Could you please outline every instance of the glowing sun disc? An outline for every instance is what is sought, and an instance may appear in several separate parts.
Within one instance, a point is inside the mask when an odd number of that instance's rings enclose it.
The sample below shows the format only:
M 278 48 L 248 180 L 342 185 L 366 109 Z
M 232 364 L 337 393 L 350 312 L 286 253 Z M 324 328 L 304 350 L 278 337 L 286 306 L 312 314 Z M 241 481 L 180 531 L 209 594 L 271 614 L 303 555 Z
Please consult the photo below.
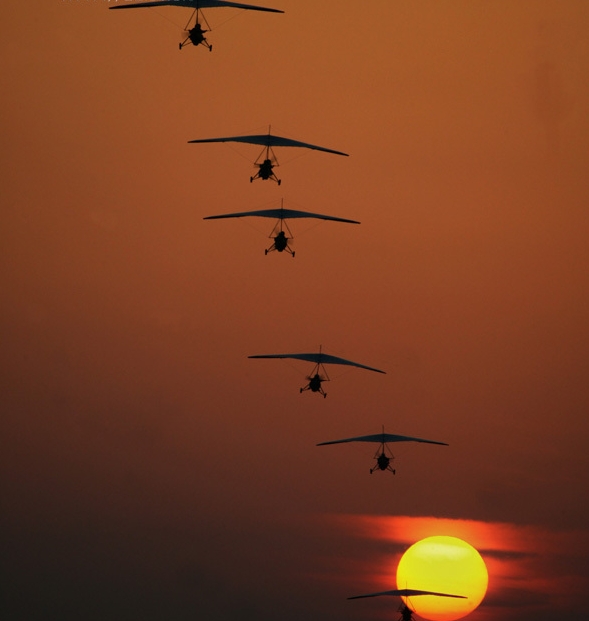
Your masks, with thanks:
M 422 617 L 434 621 L 452 621 L 463 617 L 476 609 L 485 596 L 488 584 L 488 573 L 485 563 L 476 549 L 461 539 L 448 536 L 433 536 L 421 540 L 410 547 L 403 555 L 397 568 L 397 589 L 412 588 L 465 596 L 469 599 L 459 599 L 433 596 L 403 597 L 403 601 L 416 613 Z

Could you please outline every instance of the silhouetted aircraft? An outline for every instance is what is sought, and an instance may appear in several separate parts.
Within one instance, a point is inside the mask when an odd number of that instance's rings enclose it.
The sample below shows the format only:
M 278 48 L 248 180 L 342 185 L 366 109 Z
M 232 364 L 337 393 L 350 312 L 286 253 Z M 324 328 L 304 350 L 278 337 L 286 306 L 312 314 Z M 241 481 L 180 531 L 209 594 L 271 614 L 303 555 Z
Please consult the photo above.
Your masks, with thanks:
M 390 462 L 394 460 L 394 456 L 388 447 L 386 442 L 402 442 L 406 441 L 413 442 L 427 443 L 448 446 L 447 443 L 406 436 L 384 433 L 384 425 L 382 433 L 324 442 L 317 444 L 317 446 L 353 442 L 377 442 L 381 445 L 377 450 L 374 456 L 376 463 L 375 467 L 370 469 L 370 474 L 377 470 L 389 470 L 394 474 L 397 472 L 391 467 Z
M 258 167 L 258 171 L 255 175 L 250 177 L 250 183 L 259 178 L 265 180 L 271 179 L 275 181 L 280 185 L 282 181 L 276 177 L 273 168 L 279 165 L 272 147 L 298 147 L 311 149 L 344 156 L 348 156 L 348 154 L 335 150 L 283 137 L 272 135 L 269 130 L 268 134 L 214 138 L 190 140 L 189 143 L 237 142 L 262 145 L 265 147 L 253 164 Z
M 388 591 L 350 597 L 347 599 L 355 599 L 380 596 L 393 596 L 410 597 L 415 596 L 430 595 L 443 597 L 467 599 L 465 596 L 442 593 L 424 590 L 406 589 L 397 589 Z M 402 604 L 399 610 L 402 614 L 398 621 L 413 621 L 413 612 L 406 604 Z
M 123 9 L 168 6 L 174 6 L 192 8 L 194 11 L 187 23 L 185 30 L 186 37 L 183 42 L 178 45 L 181 50 L 187 44 L 202 45 L 212 51 L 212 46 L 207 41 L 203 34 L 209 30 L 204 30 L 201 24 L 201 18 L 208 27 L 206 19 L 200 9 L 207 8 L 217 8 L 228 7 L 241 9 L 280 13 L 284 13 L 284 11 L 275 9 L 240 3 L 224 0 L 157 0 L 148 2 L 139 2 L 132 4 L 124 4 L 108 7 L 111 9 Z M 190 24 L 194 17 L 195 23 L 191 29 Z
M 308 390 L 322 394 L 324 398 L 328 395 L 324 391 L 321 385 L 323 381 L 329 381 L 329 377 L 325 369 L 324 364 L 333 364 L 348 365 L 373 371 L 384 374 L 384 371 L 358 363 L 338 357 L 322 353 L 321 348 L 318 353 L 273 354 L 267 355 L 257 355 L 249 356 L 249 358 L 285 358 L 296 359 L 314 362 L 315 366 L 308 377 L 309 383 L 300 389 L 300 393 Z
M 331 216 L 308 212 L 291 209 L 284 209 L 282 202 L 280 209 L 268 209 L 217 215 L 205 217 L 204 220 L 211 219 L 236 218 L 254 216 L 272 218 L 277 218 L 278 222 L 274 226 L 269 236 L 273 240 L 273 244 L 264 251 L 266 255 L 270 252 L 274 251 L 281 252 L 285 251 L 289 253 L 294 257 L 295 253 L 290 246 L 288 242 L 294 238 L 286 221 L 287 219 L 306 218 L 313 218 L 348 223 L 361 224 L 357 221 Z

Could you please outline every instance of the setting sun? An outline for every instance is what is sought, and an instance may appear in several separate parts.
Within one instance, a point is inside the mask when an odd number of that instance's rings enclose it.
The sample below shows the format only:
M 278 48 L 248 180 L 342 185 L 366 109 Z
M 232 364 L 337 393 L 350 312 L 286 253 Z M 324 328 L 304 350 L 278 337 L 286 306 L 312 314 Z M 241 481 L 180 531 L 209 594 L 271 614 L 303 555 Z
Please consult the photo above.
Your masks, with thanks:
M 411 598 L 403 598 L 406 604 L 422 617 L 435 621 L 452 621 L 465 616 L 474 610 L 480 604 L 486 593 L 488 582 L 488 573 L 483 559 L 474 547 L 459 538 L 445 536 L 432 536 L 417 542 L 406 551 L 400 561 L 397 570 L 397 587 L 421 589 L 466 596 L 468 599 L 455 599 L 426 596 Z

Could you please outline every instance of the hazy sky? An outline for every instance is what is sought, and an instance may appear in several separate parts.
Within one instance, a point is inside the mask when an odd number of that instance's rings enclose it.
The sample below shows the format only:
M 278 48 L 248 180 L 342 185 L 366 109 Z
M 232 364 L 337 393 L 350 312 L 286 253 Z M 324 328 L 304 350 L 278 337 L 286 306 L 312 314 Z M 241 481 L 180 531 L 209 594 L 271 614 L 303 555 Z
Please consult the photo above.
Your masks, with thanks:
M 368 621 L 397 619 L 395 599 L 347 601 L 347 596 L 394 587 L 394 569 L 404 549 L 424 536 L 458 535 L 480 550 L 489 568 L 489 593 L 472 621 L 584 620 L 589 582 L 589 420 L 589 210 L 589 4 L 584 0 L 373 0 L 258 0 L 285 15 L 223 9 L 206 11 L 213 49 L 176 47 L 191 10 L 174 8 L 109 11 L 107 0 L 12 2 L 3 12 L 2 61 L 2 387 L 1 513 L 2 617 L 5 621 L 69 620 Z M 350 153 L 350 158 L 296 149 L 277 150 L 282 185 L 249 180 L 259 148 L 241 144 L 186 144 L 191 139 L 265 132 L 270 123 L 275 133 Z M 283 198 L 289 207 L 360 220 L 362 225 L 293 221 L 295 256 L 265 252 L 272 220 L 202 220 L 207 215 L 278 206 Z M 315 351 L 321 343 L 326 352 L 382 369 L 388 374 L 331 366 L 327 399 L 299 391 L 312 365 L 300 361 L 248 360 L 250 354 Z M 387 431 L 448 442 L 450 446 L 394 445 L 396 474 L 370 473 L 374 445 L 315 446 L 318 442 L 378 432 L 384 423 Z

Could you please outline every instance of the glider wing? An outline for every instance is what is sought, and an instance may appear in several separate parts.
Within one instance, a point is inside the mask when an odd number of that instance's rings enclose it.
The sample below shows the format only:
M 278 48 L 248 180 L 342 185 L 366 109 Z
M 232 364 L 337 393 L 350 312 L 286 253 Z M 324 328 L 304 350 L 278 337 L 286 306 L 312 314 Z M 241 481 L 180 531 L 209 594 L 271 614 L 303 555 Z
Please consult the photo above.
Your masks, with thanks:
M 121 9 L 147 7 L 162 6 L 176 6 L 197 9 L 223 7 L 227 7 L 250 10 L 254 10 L 271 12 L 284 13 L 284 11 L 275 9 L 262 7 L 254 5 L 245 4 L 224 0 L 157 0 L 150 2 L 142 2 L 125 4 L 109 7 L 111 9 Z
M 407 436 L 384 433 L 355 437 L 338 440 L 319 443 L 317 446 L 341 443 L 353 442 L 357 441 L 364 442 L 375 442 L 379 443 L 411 441 L 416 442 L 449 446 L 447 443 Z
M 358 363 L 334 356 L 322 353 L 301 353 L 299 354 L 282 354 L 260 355 L 249 356 L 249 358 L 285 358 L 298 359 L 316 363 L 317 364 L 337 364 L 353 366 L 385 374 L 384 371 Z
M 398 589 L 350 597 L 347 599 L 354 599 L 372 597 L 385 595 L 386 596 L 400 596 L 409 597 L 421 595 L 431 595 L 445 597 L 467 599 L 466 596 L 443 593 L 423 590 L 407 589 Z
M 347 153 L 295 140 L 281 137 L 269 134 L 264 134 L 260 135 L 240 136 L 201 139 L 187 141 L 191 143 L 232 142 L 238 142 L 262 145 L 269 147 L 298 147 L 307 148 L 340 155 L 348 156 Z
M 256 210 L 255 211 L 241 212 L 209 216 L 202 219 L 211 219 L 234 218 L 254 216 L 283 219 L 306 218 L 314 218 L 332 221 L 361 224 L 360 222 L 348 219 L 297 210 L 287 209 L 278 209 Z

